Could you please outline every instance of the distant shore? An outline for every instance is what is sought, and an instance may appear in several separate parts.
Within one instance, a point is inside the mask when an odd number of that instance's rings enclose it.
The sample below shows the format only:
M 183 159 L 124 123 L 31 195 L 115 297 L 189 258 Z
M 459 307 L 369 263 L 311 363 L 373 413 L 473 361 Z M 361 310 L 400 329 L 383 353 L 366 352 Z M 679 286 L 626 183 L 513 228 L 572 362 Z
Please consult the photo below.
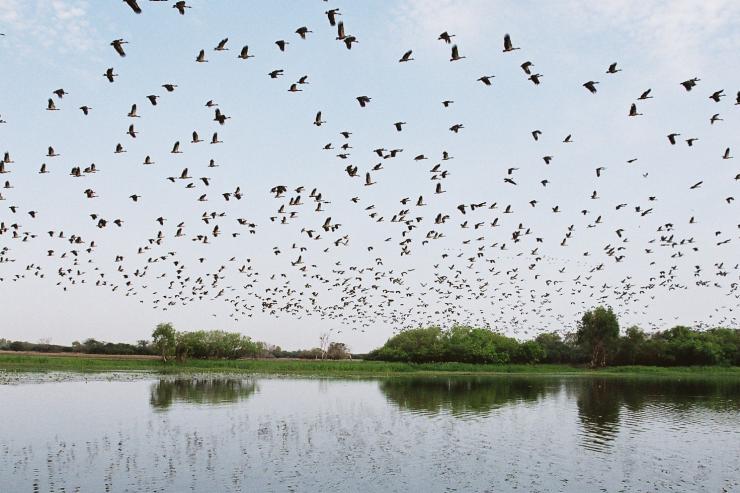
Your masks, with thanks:
M 189 360 L 184 363 L 171 362 L 163 363 L 156 357 L 122 355 L 118 356 L 56 353 L 18 353 L 2 351 L 0 355 L 0 371 L 62 371 L 85 372 L 112 371 L 144 371 L 164 374 L 198 372 L 236 372 L 250 374 L 295 375 L 337 377 L 415 376 L 480 375 L 524 374 L 532 375 L 651 376 L 696 377 L 728 377 L 740 379 L 740 367 L 663 367 L 641 366 L 617 366 L 598 369 L 566 365 L 539 364 L 485 365 L 457 363 L 431 363 L 421 364 L 355 360 L 332 361 L 328 360 L 260 359 L 221 360 Z

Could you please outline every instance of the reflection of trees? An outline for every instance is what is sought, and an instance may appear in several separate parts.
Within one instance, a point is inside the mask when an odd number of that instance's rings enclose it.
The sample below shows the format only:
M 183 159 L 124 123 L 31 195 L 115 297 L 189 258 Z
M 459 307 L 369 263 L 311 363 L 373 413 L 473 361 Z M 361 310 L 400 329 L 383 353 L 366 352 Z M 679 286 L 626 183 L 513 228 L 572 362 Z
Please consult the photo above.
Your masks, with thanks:
M 639 412 L 650 406 L 660 407 L 667 413 L 692 410 L 731 411 L 740 411 L 740 402 L 737 398 L 740 393 L 740 382 L 735 380 L 713 379 L 701 380 L 697 379 L 649 378 L 587 378 L 569 381 L 566 388 L 570 391 L 575 391 L 579 417 L 584 431 L 592 447 L 606 446 L 616 436 L 620 423 L 620 413 L 623 407 L 636 414 L 630 418 L 639 419 Z
M 578 413 L 585 433 L 590 441 L 597 445 L 603 445 L 614 439 L 618 430 L 621 404 L 624 396 L 615 389 L 619 386 L 618 382 L 593 378 L 581 382 L 580 391 L 577 395 L 577 401 Z
M 465 377 L 443 378 L 407 378 L 381 379 L 379 387 L 388 400 L 405 410 L 435 413 L 442 411 L 449 411 L 453 414 L 476 413 L 484 413 L 510 402 L 535 400 L 549 392 L 558 390 L 553 385 L 553 380 L 540 377 L 536 378 L 514 377 Z
M 152 407 L 160 409 L 168 409 L 175 401 L 199 404 L 207 404 L 232 403 L 250 397 L 257 389 L 255 382 L 251 380 L 235 379 L 202 379 L 181 379 L 171 380 L 163 379 L 156 383 L 152 384 L 150 391 L 150 403 Z

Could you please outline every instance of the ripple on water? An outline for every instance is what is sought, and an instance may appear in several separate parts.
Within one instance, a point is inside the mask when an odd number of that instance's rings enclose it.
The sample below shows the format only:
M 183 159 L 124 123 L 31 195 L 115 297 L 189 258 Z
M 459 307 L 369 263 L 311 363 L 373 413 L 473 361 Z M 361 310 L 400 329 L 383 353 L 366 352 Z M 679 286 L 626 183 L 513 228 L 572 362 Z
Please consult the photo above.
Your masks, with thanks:
M 517 491 L 647 491 L 737 490 L 740 473 L 735 459 L 740 453 L 740 421 L 734 393 L 711 387 L 685 395 L 679 389 L 606 382 L 595 379 L 506 379 L 331 381 L 222 377 L 144 378 L 137 375 L 110 382 L 103 377 L 82 381 L 53 377 L 41 385 L 15 385 L 0 387 L 0 403 L 12 402 L 13 406 L 0 406 L 0 422 L 6 424 L 0 444 L 0 491 L 333 491 Z

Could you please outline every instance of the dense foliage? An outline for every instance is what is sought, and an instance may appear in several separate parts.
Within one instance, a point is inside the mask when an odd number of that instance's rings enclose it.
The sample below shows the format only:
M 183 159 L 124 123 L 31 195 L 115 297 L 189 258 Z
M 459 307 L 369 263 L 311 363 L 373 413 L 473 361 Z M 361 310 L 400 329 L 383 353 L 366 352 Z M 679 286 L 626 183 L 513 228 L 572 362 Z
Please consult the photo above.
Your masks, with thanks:
M 192 332 L 176 332 L 175 354 L 178 361 L 183 361 L 189 357 L 197 359 L 237 359 L 247 357 L 257 357 L 261 355 L 263 347 L 262 343 L 253 341 L 247 336 L 237 333 L 232 333 L 219 330 L 205 331 L 201 330 Z
M 432 362 L 493 363 L 497 364 L 516 363 L 534 363 L 544 360 L 546 354 L 544 348 L 534 340 L 521 343 L 514 339 L 486 329 L 456 326 L 444 331 L 438 327 L 422 328 L 403 331 L 388 340 L 384 346 L 369 353 L 367 359 L 421 363 Z
M 17 351 L 26 351 L 48 353 L 74 353 L 95 354 L 118 355 L 150 355 L 154 354 L 153 349 L 146 340 L 137 341 L 137 344 L 105 342 L 90 338 L 83 342 L 75 341 L 69 346 L 53 344 L 46 342 L 39 342 L 35 343 L 22 341 L 11 341 L 4 339 L 0 339 L 0 350 Z
M 457 326 L 445 331 L 437 327 L 406 330 L 392 337 L 381 347 L 367 355 L 367 359 L 418 363 L 437 362 L 487 363 L 536 363 L 608 365 L 686 366 L 697 365 L 740 365 L 740 329 L 717 328 L 703 331 L 681 326 L 649 334 L 637 327 L 630 327 L 620 335 L 618 322 L 611 310 L 600 307 L 583 315 L 577 331 L 563 336 L 556 332 L 542 333 L 532 340 L 522 342 L 486 329 Z

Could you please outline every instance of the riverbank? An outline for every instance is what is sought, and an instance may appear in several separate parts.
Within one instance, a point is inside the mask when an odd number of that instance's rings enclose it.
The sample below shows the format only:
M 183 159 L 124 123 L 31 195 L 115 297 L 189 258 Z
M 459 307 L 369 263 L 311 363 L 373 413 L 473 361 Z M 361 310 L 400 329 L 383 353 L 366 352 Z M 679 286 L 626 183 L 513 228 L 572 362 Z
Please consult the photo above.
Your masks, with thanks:
M 11 371 L 64 371 L 87 372 L 116 371 L 144 371 L 162 374 L 204 372 L 237 372 L 251 374 L 299 375 L 337 377 L 423 375 L 498 375 L 502 374 L 553 375 L 594 375 L 702 377 L 710 376 L 740 378 L 740 367 L 665 367 L 625 366 L 594 369 L 565 365 L 485 365 L 454 363 L 438 363 L 416 364 L 353 360 L 334 361 L 277 359 L 243 360 L 190 360 L 184 363 L 169 362 L 165 364 L 156 359 L 122 356 L 117 358 L 101 357 L 94 355 L 56 356 L 0 353 L 0 370 Z

